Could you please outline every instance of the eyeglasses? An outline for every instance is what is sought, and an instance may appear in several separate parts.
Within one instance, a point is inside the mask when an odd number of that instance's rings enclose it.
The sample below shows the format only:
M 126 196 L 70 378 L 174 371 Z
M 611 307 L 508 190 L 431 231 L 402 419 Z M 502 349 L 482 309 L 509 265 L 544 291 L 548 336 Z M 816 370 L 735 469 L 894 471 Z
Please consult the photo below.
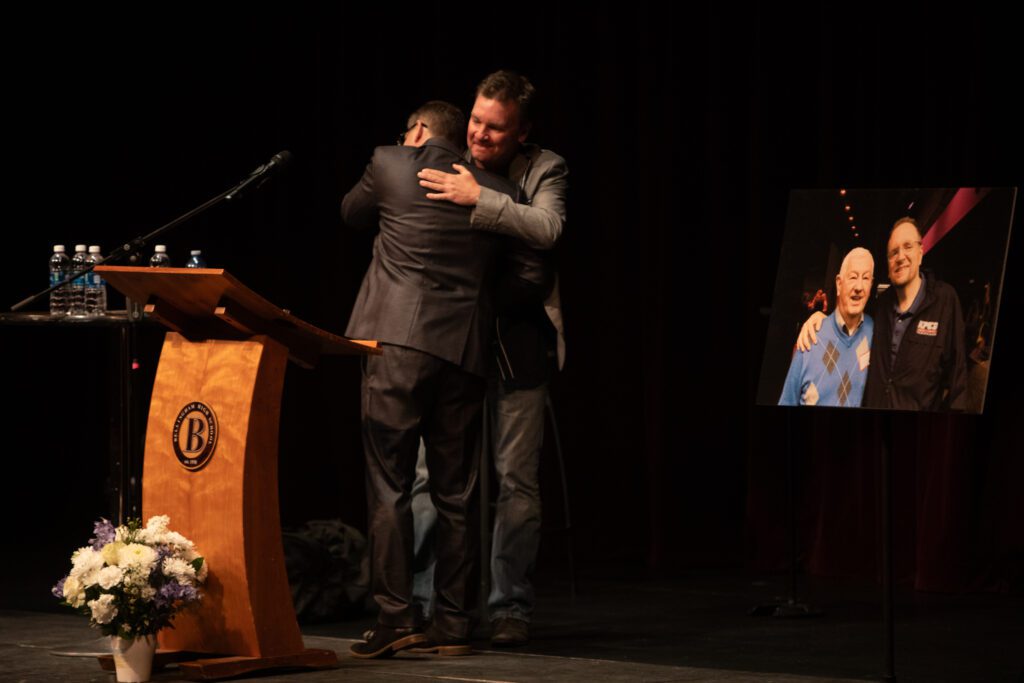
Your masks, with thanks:
M 398 135 L 397 141 L 397 145 L 401 146 L 405 144 L 405 137 L 414 129 L 419 125 L 426 129 L 429 129 L 429 126 L 425 123 L 418 120 L 410 126 L 404 131 Z
M 888 251 L 887 256 L 890 261 L 896 260 L 900 256 L 901 252 L 909 253 L 914 249 L 922 244 L 921 240 L 912 242 L 907 242 Z

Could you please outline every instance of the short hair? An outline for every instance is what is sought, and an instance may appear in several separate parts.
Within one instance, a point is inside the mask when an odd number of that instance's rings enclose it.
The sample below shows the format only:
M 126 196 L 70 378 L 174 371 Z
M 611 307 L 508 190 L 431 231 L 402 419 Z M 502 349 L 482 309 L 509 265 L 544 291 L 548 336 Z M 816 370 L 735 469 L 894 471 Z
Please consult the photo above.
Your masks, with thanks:
M 515 101 L 519 106 L 520 126 L 527 124 L 531 121 L 530 114 L 531 105 L 535 97 L 536 89 L 527 78 L 515 72 L 507 70 L 500 70 L 486 76 L 477 86 L 476 95 L 498 100 L 502 102 Z
M 917 221 L 913 218 L 909 216 L 904 216 L 894 222 L 887 236 L 887 240 L 891 238 L 892 234 L 898 226 L 907 223 L 911 224 L 915 229 L 918 235 L 919 239 L 923 239 L 923 234 Z
M 868 249 L 861 247 L 856 247 L 847 253 L 842 262 L 840 268 L 838 275 L 841 278 L 847 271 L 854 256 L 865 255 L 870 260 L 873 274 L 874 264 L 874 260 L 872 254 Z
M 425 103 L 410 115 L 408 122 L 408 127 L 414 125 L 417 119 L 422 119 L 426 124 L 432 136 L 437 136 L 445 139 L 460 147 L 464 144 L 466 127 L 467 127 L 465 115 L 460 108 L 448 102 L 439 100 L 433 100 Z

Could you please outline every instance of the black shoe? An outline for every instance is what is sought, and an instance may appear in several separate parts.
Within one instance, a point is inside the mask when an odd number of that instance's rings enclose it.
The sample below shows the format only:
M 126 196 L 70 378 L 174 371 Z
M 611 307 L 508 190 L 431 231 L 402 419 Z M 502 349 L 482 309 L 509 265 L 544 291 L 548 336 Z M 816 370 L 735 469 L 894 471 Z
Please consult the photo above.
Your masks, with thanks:
M 497 619 L 494 624 L 491 640 L 492 645 L 496 647 L 513 647 L 527 644 L 529 639 L 528 635 L 529 625 L 526 621 L 519 619 L 509 617 Z
M 426 632 L 424 642 L 419 643 L 409 649 L 409 652 L 424 654 L 434 654 L 444 656 L 463 656 L 472 654 L 473 650 L 467 639 L 454 638 L 441 633 L 430 627 Z
M 356 643 L 350 647 L 350 652 L 353 657 L 360 658 L 383 658 L 390 657 L 397 652 L 421 643 L 427 640 L 427 636 L 418 629 L 413 627 L 393 628 L 378 624 L 372 629 L 363 634 L 364 642 Z

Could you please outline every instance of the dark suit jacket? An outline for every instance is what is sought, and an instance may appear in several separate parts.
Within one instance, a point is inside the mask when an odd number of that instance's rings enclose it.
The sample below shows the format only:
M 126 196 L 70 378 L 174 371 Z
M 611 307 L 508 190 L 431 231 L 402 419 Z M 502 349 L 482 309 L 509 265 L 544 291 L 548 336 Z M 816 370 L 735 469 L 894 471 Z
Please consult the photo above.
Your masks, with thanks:
M 926 272 L 924 300 L 909 322 L 894 361 L 890 358 L 896 291 L 892 286 L 878 298 L 874 318 L 875 323 L 867 382 L 862 405 L 871 408 L 923 411 L 961 411 L 965 409 L 967 380 L 964 325 L 959 300 L 954 288 L 938 279 L 930 272 Z
M 474 168 L 463 160 L 458 149 L 446 140 L 431 137 L 422 147 L 391 146 L 377 148 L 361 180 L 342 200 L 342 217 L 347 225 L 369 229 L 379 224 L 380 231 L 374 242 L 373 259 L 364 278 L 346 332 L 347 337 L 370 339 L 412 348 L 446 360 L 480 376 L 485 376 L 485 356 L 493 322 L 490 285 L 492 267 L 500 237 L 494 233 L 470 227 L 471 208 L 425 198 L 428 191 L 420 186 L 416 174 L 425 167 L 451 172 L 453 162 L 467 166 L 481 185 L 516 197 L 516 186 L 508 180 Z

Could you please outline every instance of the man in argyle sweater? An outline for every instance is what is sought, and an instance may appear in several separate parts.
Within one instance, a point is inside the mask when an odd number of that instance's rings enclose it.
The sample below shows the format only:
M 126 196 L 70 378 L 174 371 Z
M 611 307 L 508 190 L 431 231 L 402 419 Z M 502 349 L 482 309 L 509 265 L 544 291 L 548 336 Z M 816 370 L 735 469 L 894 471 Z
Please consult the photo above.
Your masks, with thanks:
M 873 276 L 873 258 L 868 250 L 856 247 L 846 255 L 836 278 L 837 308 L 826 318 L 819 334 L 818 345 L 813 353 L 794 353 L 779 401 L 779 405 L 813 405 L 847 407 L 860 407 L 864 391 L 870 359 L 873 320 L 863 312 L 870 296 Z

